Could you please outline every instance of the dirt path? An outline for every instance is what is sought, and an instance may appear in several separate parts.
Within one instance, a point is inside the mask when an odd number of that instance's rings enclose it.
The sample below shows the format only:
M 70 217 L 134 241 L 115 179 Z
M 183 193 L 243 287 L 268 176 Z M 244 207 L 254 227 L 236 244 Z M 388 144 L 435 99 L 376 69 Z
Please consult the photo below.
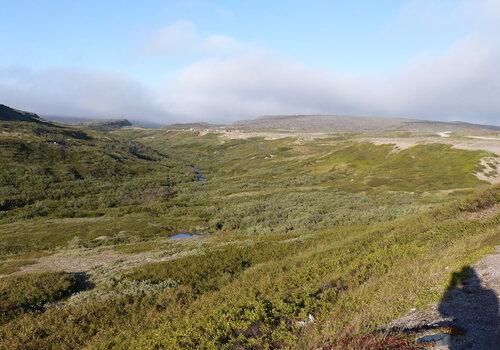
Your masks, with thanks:
M 475 136 L 467 135 L 469 136 L 465 136 L 465 137 L 473 139 L 488 140 L 493 140 L 500 141 L 500 137 L 487 137 L 479 136 Z
M 460 272 L 469 276 L 463 281 L 447 291 L 440 302 L 432 305 L 426 310 L 413 312 L 404 317 L 393 322 L 388 326 L 392 329 L 401 329 L 405 332 L 414 333 L 420 344 L 431 349 L 439 349 L 460 350 L 464 349 L 495 350 L 500 343 L 500 321 L 499 317 L 500 287 L 500 247 L 497 247 L 497 253 L 486 257 L 473 266 Z

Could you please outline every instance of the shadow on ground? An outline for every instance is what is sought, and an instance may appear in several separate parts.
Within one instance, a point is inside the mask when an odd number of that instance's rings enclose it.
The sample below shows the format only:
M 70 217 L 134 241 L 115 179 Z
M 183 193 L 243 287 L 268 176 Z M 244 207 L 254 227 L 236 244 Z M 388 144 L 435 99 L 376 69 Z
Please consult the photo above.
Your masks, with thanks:
M 78 272 L 74 273 L 75 277 L 76 285 L 75 283 L 74 293 L 83 291 L 91 289 L 94 287 L 94 284 L 90 281 L 86 272 Z
M 498 300 L 495 292 L 482 286 L 481 281 L 475 269 L 467 266 L 460 271 L 453 273 L 451 280 L 443 297 L 438 306 L 438 310 L 441 316 L 450 321 L 445 321 L 439 326 L 447 326 L 452 329 L 448 345 L 449 350 L 476 349 L 483 349 L 487 350 L 500 348 L 499 328 L 499 309 Z
M 458 271 L 453 273 L 449 284 L 441 300 L 437 306 L 435 316 L 426 319 L 426 321 L 417 326 L 399 328 L 403 333 L 416 335 L 417 346 L 422 346 L 440 349 L 459 350 L 471 349 L 478 350 L 495 350 L 500 349 L 499 314 L 499 305 L 497 296 L 494 290 L 484 287 L 478 274 L 474 268 L 467 266 Z M 398 332 L 396 327 L 385 331 L 389 333 Z
M 373 333 L 362 335 L 350 335 L 322 347 L 323 350 L 358 349 L 383 350 L 418 350 L 422 349 L 459 350 L 500 350 L 500 331 L 499 304 L 497 294 L 496 270 L 480 270 L 467 266 L 458 271 L 453 273 L 448 286 L 439 303 L 434 305 L 427 310 L 412 313 Z M 491 261 L 492 266 L 497 266 Z M 489 285 L 492 289 L 485 286 Z

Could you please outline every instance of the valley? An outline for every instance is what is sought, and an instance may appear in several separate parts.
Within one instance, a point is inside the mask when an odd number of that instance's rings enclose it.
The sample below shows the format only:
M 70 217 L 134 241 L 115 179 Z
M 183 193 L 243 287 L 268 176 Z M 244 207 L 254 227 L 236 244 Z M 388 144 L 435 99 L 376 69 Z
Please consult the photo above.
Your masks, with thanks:
M 420 311 L 441 300 L 453 274 L 493 253 L 500 242 L 500 188 L 498 184 L 498 141 L 470 137 L 497 138 L 497 129 L 460 126 L 447 138 L 436 134 L 451 127 L 440 124 L 436 130 L 394 130 L 394 122 L 385 120 L 382 129 L 364 127 L 357 131 L 277 130 L 267 124 L 245 130 L 222 130 L 220 126 L 143 128 L 135 126 L 113 127 L 10 120 L 0 120 L 0 349 L 79 348 L 252 349 L 297 348 L 360 348 L 361 343 L 379 342 L 378 330 L 415 309 Z M 415 339 L 403 332 L 393 336 L 410 349 Z

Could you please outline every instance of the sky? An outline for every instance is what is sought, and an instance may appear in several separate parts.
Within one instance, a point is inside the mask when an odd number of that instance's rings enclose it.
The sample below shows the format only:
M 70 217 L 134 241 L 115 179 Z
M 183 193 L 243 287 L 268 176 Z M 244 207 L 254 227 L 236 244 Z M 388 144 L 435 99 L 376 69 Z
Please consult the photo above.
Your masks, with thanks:
M 166 123 L 199 121 L 226 122 L 278 114 L 331 114 L 402 117 L 441 120 L 456 120 L 500 125 L 500 0 L 428 0 L 328 1 L 256 0 L 252 1 L 150 0 L 0 0 L 2 19 L 0 23 L 0 103 L 44 115 L 96 118 L 128 118 Z

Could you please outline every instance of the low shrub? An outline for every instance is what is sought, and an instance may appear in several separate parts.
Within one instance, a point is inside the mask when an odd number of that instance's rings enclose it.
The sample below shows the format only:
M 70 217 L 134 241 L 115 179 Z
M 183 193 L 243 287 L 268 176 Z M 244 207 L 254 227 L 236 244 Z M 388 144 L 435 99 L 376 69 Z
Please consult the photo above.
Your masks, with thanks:
M 0 279 L 0 320 L 4 320 L 20 311 L 33 310 L 38 310 L 42 308 L 44 304 L 60 300 L 79 290 L 81 286 L 76 274 L 72 273 L 56 272 L 58 273 L 47 272 L 45 273 L 37 273 L 20 276 L 11 276 Z

